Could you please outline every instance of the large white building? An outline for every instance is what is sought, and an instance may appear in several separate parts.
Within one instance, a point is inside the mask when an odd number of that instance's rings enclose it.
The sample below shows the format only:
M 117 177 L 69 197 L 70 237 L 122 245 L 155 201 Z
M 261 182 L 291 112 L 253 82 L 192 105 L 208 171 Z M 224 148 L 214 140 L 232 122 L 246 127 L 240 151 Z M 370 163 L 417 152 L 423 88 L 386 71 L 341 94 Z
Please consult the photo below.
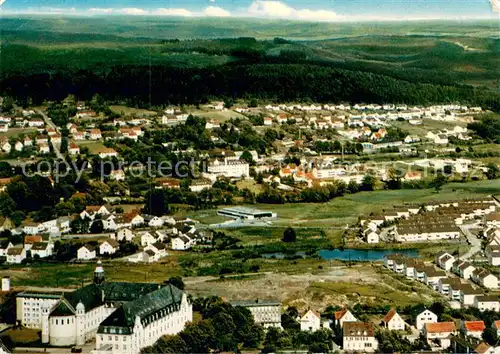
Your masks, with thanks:
M 255 300 L 247 300 L 231 301 L 232 306 L 239 306 L 247 308 L 252 314 L 254 318 L 255 323 L 261 325 L 265 328 L 274 327 L 281 328 L 281 308 L 282 306 L 280 300 L 266 300 L 259 299 Z
M 209 174 L 218 175 L 234 178 L 249 177 L 249 165 L 246 161 L 234 160 L 223 159 L 223 160 L 216 159 L 209 162 L 207 167 L 207 171 Z
M 54 346 L 63 347 L 83 344 L 96 339 L 96 348 L 93 353 L 100 354 L 125 353 L 134 354 L 139 353 L 142 348 L 153 344 L 163 335 L 180 333 L 187 322 L 192 321 L 192 308 L 185 293 L 173 286 L 150 283 L 105 282 L 103 268 L 99 263 L 94 274 L 94 282 L 75 291 L 61 294 L 20 293 L 17 297 L 17 318 L 24 325 L 31 328 L 42 328 L 42 342 Z

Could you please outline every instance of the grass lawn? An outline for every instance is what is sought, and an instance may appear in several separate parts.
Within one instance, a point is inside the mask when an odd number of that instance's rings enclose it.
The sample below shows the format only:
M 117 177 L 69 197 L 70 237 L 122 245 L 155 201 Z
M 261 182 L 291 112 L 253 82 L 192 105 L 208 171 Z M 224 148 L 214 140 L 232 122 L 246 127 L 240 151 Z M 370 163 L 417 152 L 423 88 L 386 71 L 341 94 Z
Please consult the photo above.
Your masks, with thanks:
M 198 110 L 196 111 L 191 112 L 191 113 L 196 116 L 205 118 L 207 120 L 213 119 L 220 122 L 224 122 L 231 119 L 232 118 L 236 118 L 245 119 L 247 118 L 243 115 L 235 111 L 230 110 L 224 111 L 213 111 Z
M 101 149 L 105 147 L 103 143 L 100 141 L 78 141 L 77 144 L 80 147 L 86 147 L 88 148 L 90 153 L 93 154 L 97 154 L 97 152 Z
M 16 137 L 20 135 L 20 134 L 29 135 L 37 132 L 37 129 L 35 128 L 8 128 L 10 129 L 6 132 L 0 132 L 0 137 Z
M 109 108 L 114 112 L 120 114 L 124 116 L 153 116 L 157 115 L 157 112 L 148 110 L 135 108 L 119 105 L 114 105 Z
M 500 194 L 500 183 L 496 180 L 465 183 L 451 183 L 444 186 L 438 194 L 434 189 L 418 189 L 382 190 L 371 192 L 362 192 L 334 199 L 326 203 L 301 203 L 277 205 L 273 204 L 261 204 L 249 205 L 249 207 L 278 213 L 279 219 L 272 222 L 275 226 L 314 227 L 324 228 L 345 226 L 356 222 L 359 216 L 368 215 L 373 212 L 377 213 L 388 208 L 405 203 L 423 203 L 433 201 L 470 198 L 488 195 Z M 219 222 L 226 219 L 216 216 L 217 209 L 212 210 L 192 211 L 184 215 L 204 223 Z
M 56 287 L 76 287 L 92 281 L 93 273 L 95 267 L 95 263 L 88 263 L 84 264 L 45 264 L 22 268 L 13 268 L 0 271 L 1 276 L 10 275 L 13 279 L 13 283 L 17 286 Z M 126 262 L 116 261 L 103 262 L 106 270 L 106 278 L 111 281 L 142 282 L 162 282 L 172 276 L 181 275 L 181 271 L 176 262 L 176 257 L 167 257 L 161 263 L 147 264 L 131 264 Z
M 394 127 L 398 127 L 403 130 L 413 135 L 418 135 L 422 140 L 425 136 L 429 131 L 436 132 L 439 130 L 448 129 L 453 129 L 456 125 L 462 126 L 466 126 L 466 123 L 460 122 L 444 122 L 427 119 L 423 119 L 423 124 L 419 125 L 412 125 L 406 122 L 395 121 L 391 123 Z

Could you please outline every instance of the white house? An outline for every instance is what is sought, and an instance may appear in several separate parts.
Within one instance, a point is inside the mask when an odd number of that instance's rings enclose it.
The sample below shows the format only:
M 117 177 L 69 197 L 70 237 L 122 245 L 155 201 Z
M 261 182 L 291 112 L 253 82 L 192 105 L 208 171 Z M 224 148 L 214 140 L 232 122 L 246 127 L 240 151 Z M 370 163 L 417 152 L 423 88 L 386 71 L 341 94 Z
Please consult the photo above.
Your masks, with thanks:
M 191 241 L 188 237 L 184 236 L 178 236 L 180 237 L 175 237 L 171 239 L 171 248 L 174 250 L 187 250 L 191 248 Z
M 33 244 L 30 250 L 32 257 L 38 256 L 40 258 L 44 258 L 48 257 L 52 255 L 54 246 L 52 243 L 48 242 L 38 242 Z
M 334 315 L 335 319 L 335 325 L 336 325 L 342 328 L 346 322 L 356 322 L 357 320 L 351 312 L 347 309 L 343 309 L 339 311 L 336 311 Z
M 320 329 L 321 327 L 321 317 L 319 313 L 315 311 L 309 309 L 300 319 L 300 330 L 303 331 L 310 331 L 314 332 Z
M 375 336 L 373 328 L 371 324 L 363 322 L 345 322 L 343 329 L 343 350 L 350 352 L 375 352 L 378 348 L 378 342 Z
M 136 227 L 140 226 L 144 224 L 144 219 L 141 215 L 137 214 L 136 215 L 132 217 L 130 222 L 132 227 Z
M 140 233 L 141 242 L 141 246 L 146 247 L 144 246 L 149 246 L 149 245 L 154 243 L 158 241 L 157 240 L 150 232 L 146 231 Z
M 436 263 L 438 266 L 446 271 L 450 271 L 454 262 L 455 262 L 455 257 L 454 257 L 450 254 L 447 252 L 439 252 L 436 257 Z
M 134 237 L 134 233 L 128 228 L 122 228 L 118 230 L 115 237 L 117 241 L 121 241 L 126 240 L 124 241 L 130 242 L 132 241 Z
M 500 312 L 500 304 L 499 300 L 497 296 L 485 295 L 481 296 L 476 296 L 474 300 L 474 307 L 479 309 L 481 312 L 485 311 L 489 311 Z
M 107 239 L 102 242 L 99 246 L 99 254 L 102 255 L 111 255 L 116 253 L 119 249 L 119 245 L 117 241 L 113 239 Z
M 24 259 L 26 259 L 26 251 L 24 248 L 20 247 L 12 247 L 7 250 L 7 257 L 6 262 L 10 264 L 21 264 Z
M 84 245 L 77 250 L 77 259 L 82 260 L 91 260 L 96 258 L 96 249 L 94 246 L 90 245 Z
M 155 216 L 153 216 L 148 222 L 148 226 L 153 227 L 159 227 L 163 226 L 164 222 L 164 221 L 161 217 Z
M 399 314 L 397 313 L 395 309 L 391 309 L 386 315 L 383 319 L 383 323 L 385 328 L 389 330 L 398 330 L 402 331 L 405 330 L 406 324 Z
M 418 315 L 417 315 L 415 323 L 418 330 L 422 330 L 426 324 L 431 323 L 435 323 L 439 320 L 438 319 L 437 315 L 427 309 Z

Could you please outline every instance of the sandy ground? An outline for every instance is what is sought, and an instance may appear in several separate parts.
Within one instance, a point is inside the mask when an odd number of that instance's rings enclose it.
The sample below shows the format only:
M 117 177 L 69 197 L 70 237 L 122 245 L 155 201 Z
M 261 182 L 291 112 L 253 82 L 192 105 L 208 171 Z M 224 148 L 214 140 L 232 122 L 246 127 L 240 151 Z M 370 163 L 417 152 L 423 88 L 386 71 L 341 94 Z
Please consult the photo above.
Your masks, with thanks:
M 437 295 L 422 285 L 417 283 L 408 286 L 405 281 L 394 277 L 386 272 L 380 272 L 380 267 L 365 266 L 343 267 L 331 267 L 318 274 L 305 273 L 299 274 L 262 273 L 257 276 L 236 280 L 227 278 L 223 281 L 210 279 L 190 278 L 186 279 L 186 291 L 195 296 L 204 296 L 215 295 L 223 297 L 229 300 L 244 299 L 280 299 L 284 305 L 295 306 L 300 309 L 314 308 L 320 311 L 331 305 L 352 305 L 358 302 L 364 303 L 389 302 L 402 305 L 414 301 L 432 301 Z

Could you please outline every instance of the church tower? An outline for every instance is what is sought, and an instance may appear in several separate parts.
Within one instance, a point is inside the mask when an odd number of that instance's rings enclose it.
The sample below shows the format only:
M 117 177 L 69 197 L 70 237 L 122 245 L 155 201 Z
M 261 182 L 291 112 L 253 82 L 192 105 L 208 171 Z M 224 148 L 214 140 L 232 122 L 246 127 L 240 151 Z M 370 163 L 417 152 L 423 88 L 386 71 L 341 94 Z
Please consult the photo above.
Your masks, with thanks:
M 94 284 L 98 284 L 97 285 L 101 284 L 105 281 L 104 272 L 101 261 L 98 261 L 97 264 L 96 268 L 94 272 Z

